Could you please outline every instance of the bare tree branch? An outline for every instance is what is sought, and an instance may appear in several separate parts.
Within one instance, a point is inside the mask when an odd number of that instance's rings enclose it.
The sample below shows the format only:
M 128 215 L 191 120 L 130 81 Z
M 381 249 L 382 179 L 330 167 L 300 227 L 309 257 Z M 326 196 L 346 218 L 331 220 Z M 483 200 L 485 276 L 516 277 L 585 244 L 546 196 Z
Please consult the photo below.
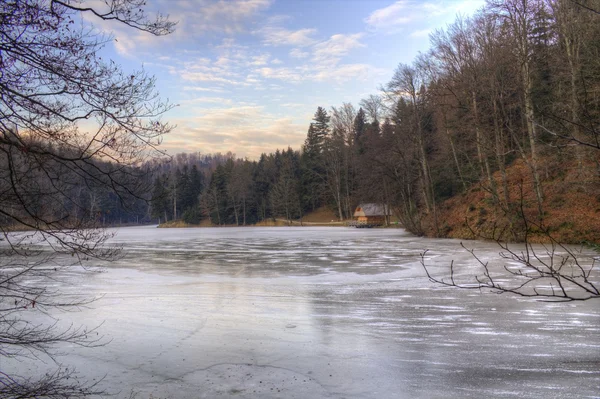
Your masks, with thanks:
M 126 208 L 137 200 L 145 201 L 148 180 L 143 161 L 162 153 L 157 147 L 172 127 L 160 119 L 173 105 L 159 99 L 155 89 L 155 79 L 142 71 L 127 73 L 114 63 L 104 61 L 98 53 L 110 37 L 100 36 L 90 27 L 75 23 L 78 14 L 89 13 L 102 20 L 111 20 L 158 36 L 173 32 L 175 24 L 160 14 L 153 20 L 148 17 L 144 0 L 109 0 L 103 5 L 89 7 L 79 0 L 29 0 L 0 2 L 0 172 L 0 356 L 2 360 L 0 375 L 0 398 L 75 398 L 101 393 L 96 383 L 79 380 L 75 371 L 57 362 L 56 351 L 65 344 L 94 348 L 108 343 L 98 329 L 67 325 L 59 320 L 62 313 L 87 307 L 97 298 L 84 296 L 66 296 L 55 287 L 67 283 L 64 271 L 77 266 L 82 273 L 92 271 L 84 263 L 91 259 L 112 260 L 119 256 L 119 248 L 105 245 L 112 234 L 103 228 L 98 217 L 96 196 L 108 198 Z M 23 361 L 45 362 L 56 369 L 44 375 L 23 375 L 10 366 Z

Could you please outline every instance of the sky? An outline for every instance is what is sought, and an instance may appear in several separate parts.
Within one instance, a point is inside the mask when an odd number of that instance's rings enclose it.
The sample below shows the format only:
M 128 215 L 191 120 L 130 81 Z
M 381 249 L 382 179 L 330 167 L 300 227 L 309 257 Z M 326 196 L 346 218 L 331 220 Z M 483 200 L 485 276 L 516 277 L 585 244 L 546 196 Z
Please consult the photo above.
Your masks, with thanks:
M 457 15 L 470 16 L 484 4 L 483 0 L 382 1 L 372 0 L 148 0 L 148 10 L 169 14 L 171 20 L 178 22 L 175 33 L 167 36 L 157 37 L 112 23 L 103 23 L 100 28 L 111 32 L 115 38 L 102 50 L 126 71 L 143 70 L 156 77 L 156 85 L 161 97 L 177 105 L 163 117 L 177 127 L 163 139 L 162 149 L 173 155 L 180 152 L 223 153 L 230 151 L 242 158 L 257 159 L 261 153 L 270 153 L 278 149 L 300 149 L 317 106 L 328 108 L 350 101 L 357 109 L 360 99 L 379 93 L 377 89 L 388 82 L 399 63 L 411 63 L 419 52 L 425 52 L 429 47 L 429 33 L 453 22 Z

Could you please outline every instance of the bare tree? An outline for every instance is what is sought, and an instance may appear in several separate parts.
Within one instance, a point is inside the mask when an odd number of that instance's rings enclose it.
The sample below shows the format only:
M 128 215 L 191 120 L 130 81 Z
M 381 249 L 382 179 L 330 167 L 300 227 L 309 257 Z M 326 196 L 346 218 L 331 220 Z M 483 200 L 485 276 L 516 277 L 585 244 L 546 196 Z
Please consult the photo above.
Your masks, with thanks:
M 461 243 L 464 249 L 468 251 L 476 261 L 480 269 L 480 273 L 466 277 L 457 277 L 457 267 L 452 260 L 448 276 L 442 277 L 434 274 L 431 269 L 426 263 L 426 251 L 421 254 L 421 263 L 430 281 L 447 286 L 466 289 L 488 289 L 499 294 L 509 293 L 525 297 L 533 297 L 545 300 L 578 301 L 600 298 L 600 285 L 597 273 L 598 257 L 590 256 L 558 242 L 548 234 L 549 243 L 534 245 L 527 238 L 522 245 L 509 243 L 495 239 L 501 250 L 499 254 L 501 260 L 508 263 L 499 266 L 479 258 L 474 251 Z
M 397 99 L 406 99 L 412 111 L 411 118 L 407 125 L 411 127 L 411 135 L 415 142 L 419 153 L 421 187 L 427 213 L 435 212 L 435 199 L 433 193 L 433 187 L 427 153 L 426 149 L 425 136 L 423 125 L 423 110 L 425 101 L 423 88 L 426 86 L 425 75 L 422 71 L 411 65 L 400 64 L 395 71 L 393 76 L 387 87 L 387 93 L 395 93 Z
M 533 96 L 533 73 L 534 63 L 533 59 L 534 49 L 532 42 L 533 31 L 537 28 L 535 22 L 536 18 L 543 12 L 544 4 L 541 0 L 517 0 L 497 1 L 490 1 L 491 9 L 496 11 L 496 17 L 501 18 L 507 25 L 511 33 L 511 37 L 515 51 L 515 57 L 520 67 L 522 85 L 524 114 L 527 130 L 527 135 L 529 143 L 529 152 L 528 156 L 523 155 L 523 158 L 531 169 L 540 215 L 542 215 L 543 193 L 539 171 L 538 126 L 536 119 Z
M 353 210 L 353 202 L 352 195 L 356 184 L 355 180 L 357 164 L 356 159 L 356 155 L 354 149 L 354 121 L 356 117 L 356 111 L 351 103 L 344 103 L 340 108 L 332 107 L 331 118 L 332 130 L 342 134 L 344 143 L 342 147 L 343 155 L 343 188 L 344 192 L 343 205 L 343 210 L 349 218 Z
M 274 216 L 284 216 L 290 226 L 292 224 L 292 220 L 300 207 L 299 204 L 298 185 L 296 176 L 294 176 L 294 169 L 291 158 L 285 157 L 282 160 L 282 165 L 279 173 L 279 177 L 275 183 L 271 188 L 269 195 Z
M 344 169 L 347 152 L 345 146 L 343 132 L 334 129 L 330 135 L 325 139 L 323 149 L 323 156 L 325 175 L 325 181 L 330 192 L 335 202 L 337 208 L 340 221 L 343 221 L 348 214 L 344 213 L 345 207 L 344 205 L 345 201 L 343 190 L 344 176 Z
M 600 277 L 598 273 L 598 256 L 564 244 L 557 239 L 552 229 L 545 224 L 542 192 L 539 183 L 536 146 L 543 142 L 537 138 L 541 133 L 559 139 L 551 143 L 561 146 L 565 143 L 574 145 L 581 173 L 582 163 L 580 157 L 585 151 L 591 155 L 589 165 L 594 168 L 598 164 L 597 101 L 590 101 L 590 91 L 597 87 L 597 46 L 598 15 L 574 2 L 559 0 L 551 2 L 521 0 L 503 2 L 489 1 L 490 13 L 480 16 L 475 27 L 488 77 L 482 81 L 487 82 L 491 104 L 490 110 L 497 141 L 504 141 L 504 128 L 509 132 L 519 153 L 532 172 L 533 187 L 538 209 L 536 217 L 532 214 L 521 182 L 520 195 L 513 195 L 513 201 L 506 195 L 507 209 L 503 210 L 511 223 L 489 233 L 472 233 L 475 237 L 495 241 L 500 248 L 500 264 L 483 260 L 470 250 L 479 272 L 473 274 L 453 263 L 440 275 L 426 263 L 426 255 L 422 254 L 422 265 L 431 281 L 448 286 L 469 289 L 488 289 L 498 293 L 506 293 L 549 300 L 575 301 L 600 298 Z M 541 69 L 539 59 L 548 54 L 554 55 L 552 70 L 554 82 L 552 101 L 544 105 L 544 98 L 538 93 L 534 96 L 532 77 L 534 69 Z M 527 143 L 521 143 L 510 120 L 509 104 L 505 99 L 512 93 L 522 92 L 522 117 L 525 121 Z M 510 58 L 519 61 L 515 66 L 520 71 L 519 86 L 507 85 L 500 68 Z M 544 45 L 553 51 L 534 53 L 535 32 L 547 33 L 556 39 Z M 587 190 L 596 186 L 597 180 L 591 179 L 585 182 Z M 522 243 L 512 245 L 504 240 L 507 236 Z M 512 43 L 513 56 L 506 52 L 506 43 Z M 554 19 L 548 25 L 544 22 L 547 15 Z M 552 14 L 546 14 L 546 4 L 551 6 Z M 497 157 L 504 146 L 497 145 Z M 536 108 L 544 118 L 536 118 Z M 498 157 L 498 165 L 506 161 Z M 499 166 L 501 174 L 506 171 Z M 598 3 L 585 2 L 590 5 Z
M 499 257 L 503 265 L 497 265 L 495 261 L 486 261 L 477 256 L 474 250 L 468 248 L 461 242 L 461 246 L 471 254 L 480 271 L 472 275 L 471 270 L 465 274 L 457 276 L 458 268 L 452 260 L 448 271 L 443 277 L 433 273 L 430 266 L 426 265 L 426 251 L 421 254 L 421 263 L 430 281 L 447 286 L 465 289 L 488 289 L 496 293 L 509 293 L 525 297 L 534 297 L 544 300 L 579 301 L 600 298 L 600 277 L 597 266 L 600 258 L 597 254 L 591 255 L 560 242 L 553 237 L 551 230 L 540 222 L 532 221 L 526 215 L 524 194 L 522 184 L 517 219 L 521 224 L 520 228 L 522 232 L 521 243 L 511 244 L 504 240 L 506 227 L 498 230 L 494 229 L 490 235 L 477 234 L 471 229 L 472 234 L 483 240 L 494 241 L 500 248 Z M 533 234 L 539 240 L 541 236 L 545 243 L 534 244 Z
M 382 97 L 378 95 L 370 95 L 366 98 L 361 100 L 359 104 L 366 112 L 369 117 L 372 121 L 380 121 L 384 113 L 385 108 Z
M 79 14 L 91 14 L 102 20 L 113 20 L 154 35 L 170 34 L 175 25 L 160 14 L 156 19 L 147 19 L 143 0 L 107 0 L 103 8 L 89 7 L 76 0 L 28 0 L 0 2 L 0 234 L 0 355 L 4 359 L 53 359 L 53 348 L 62 342 L 91 347 L 105 343 L 85 328 L 63 328 L 56 322 L 35 322 L 31 320 L 49 320 L 44 316 L 53 314 L 53 309 L 67 309 L 86 305 L 89 299 L 69 300 L 47 287 L 47 282 L 60 276 L 62 268 L 77 265 L 89 258 L 112 259 L 117 251 L 103 246 L 110 235 L 98 227 L 93 202 L 78 194 L 82 187 L 108 191 L 125 204 L 131 198 L 139 198 L 147 180 L 143 178 L 142 161 L 156 153 L 162 135 L 172 128 L 161 120 L 161 115 L 171 107 L 159 99 L 154 89 L 154 78 L 141 71 L 126 73 L 113 63 L 102 60 L 98 52 L 112 37 L 99 35 L 89 26 L 81 25 Z M 3 359 L 0 375 L 0 396 L 4 398 L 53 398 L 80 397 L 95 393 L 96 387 L 77 380 L 73 371 L 56 362 L 55 370 L 41 376 L 16 374 Z

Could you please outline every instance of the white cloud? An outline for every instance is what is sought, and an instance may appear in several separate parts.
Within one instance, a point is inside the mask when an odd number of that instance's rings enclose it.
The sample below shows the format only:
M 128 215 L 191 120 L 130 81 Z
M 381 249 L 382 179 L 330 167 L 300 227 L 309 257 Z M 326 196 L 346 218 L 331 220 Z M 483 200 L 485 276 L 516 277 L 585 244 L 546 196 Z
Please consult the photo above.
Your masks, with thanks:
M 370 66 L 366 64 L 344 64 L 333 68 L 326 68 L 317 72 L 313 75 L 313 79 L 319 81 L 335 81 L 339 83 L 345 82 L 351 80 L 366 80 L 370 74 L 371 70 Z
M 201 92 L 220 93 L 224 93 L 228 91 L 220 88 L 205 87 L 193 86 L 183 86 L 182 90 L 185 91 L 197 91 Z
M 410 16 L 408 15 L 410 2 L 406 0 L 401 0 L 389 6 L 373 11 L 365 20 L 366 24 L 371 28 L 375 30 L 388 30 L 410 22 L 411 20 Z
M 234 80 L 228 79 L 221 77 L 216 74 L 208 72 L 194 71 L 180 71 L 179 76 L 184 80 L 194 82 L 203 82 L 220 83 L 224 83 L 234 85 L 239 85 L 244 83 L 238 82 Z
M 283 67 L 279 68 L 263 67 L 256 70 L 262 77 L 269 79 L 276 79 L 283 80 L 289 82 L 298 82 L 304 79 L 303 75 L 297 71 L 298 70 Z
M 222 41 L 216 48 L 221 49 L 228 49 L 240 47 L 236 44 L 235 39 L 231 38 L 224 38 Z
M 135 31 L 128 34 L 117 32 L 113 32 L 115 37 L 113 43 L 115 49 L 119 55 L 130 59 L 140 52 L 143 52 L 148 49 L 160 45 L 168 40 L 164 37 L 157 37 L 148 33 L 139 31 Z
M 257 69 L 256 72 L 265 79 L 280 80 L 286 83 L 297 83 L 305 81 L 327 82 L 340 84 L 348 81 L 365 80 L 371 78 L 375 75 L 380 76 L 382 71 L 367 64 L 343 64 L 339 65 L 317 64 L 311 62 L 295 68 L 270 68 L 268 67 Z M 274 87 L 268 86 L 272 89 Z
M 346 35 L 338 34 L 333 35 L 326 41 L 319 43 L 314 46 L 314 56 L 316 60 L 338 59 L 347 54 L 353 49 L 366 46 L 358 40 L 364 35 L 361 33 Z
M 304 106 L 304 104 L 298 103 L 285 103 L 280 105 L 281 107 L 292 108 L 296 108 Z
M 278 46 L 291 46 L 304 47 L 314 44 L 315 40 L 312 36 L 316 34 L 316 29 L 307 28 L 294 31 L 288 30 L 282 27 L 274 26 L 267 26 L 255 32 L 255 33 L 263 37 L 263 42 L 265 45 Z
M 208 109 L 198 110 L 200 115 L 194 118 L 198 125 L 227 126 L 231 127 L 241 125 L 246 125 L 249 121 L 254 120 L 262 113 L 262 107 L 258 106 L 240 106 L 236 107 L 215 109 Z
M 227 98 L 217 97 L 197 97 L 192 99 L 184 100 L 180 101 L 180 105 L 184 105 L 197 104 L 201 103 L 204 104 L 213 104 L 228 105 L 232 104 L 232 100 Z
M 222 58 L 220 58 L 216 61 L 208 64 L 194 61 L 185 62 L 179 65 L 171 67 L 170 72 L 173 75 L 177 76 L 185 81 L 191 82 L 218 83 L 232 85 L 248 85 L 240 75 L 230 69 L 229 62 Z
M 446 0 L 430 1 L 400 0 L 388 6 L 374 11 L 363 21 L 366 23 L 368 30 L 390 34 L 399 32 L 408 25 L 412 25 L 426 21 L 431 22 L 432 17 L 436 19 L 436 23 L 451 22 L 446 20 L 450 18 L 454 18 L 458 13 L 471 14 L 484 4 L 484 0 Z
M 214 46 L 214 51 L 218 54 L 214 60 L 209 59 L 204 57 L 200 58 L 188 58 L 188 61 L 181 61 L 169 66 L 169 72 L 184 81 L 217 85 L 218 86 L 259 87 L 260 81 L 256 78 L 260 77 L 260 73 L 252 73 L 253 69 L 259 67 L 266 67 L 271 61 L 271 55 L 263 52 L 258 53 L 247 47 L 237 45 L 234 41 L 227 40 L 218 46 Z
M 219 57 L 214 63 L 214 65 L 224 67 L 231 63 L 231 61 L 228 57 L 222 56 L 224 57 Z
M 264 67 L 255 69 L 254 72 L 265 79 L 282 81 L 288 83 L 297 83 L 305 81 L 326 81 L 340 83 L 352 80 L 365 80 L 375 69 L 365 64 L 340 64 L 341 59 L 354 49 L 364 47 L 360 40 L 363 36 L 362 32 L 354 34 L 333 34 L 329 39 L 316 43 L 305 51 L 297 48 L 290 51 L 290 57 L 301 59 L 306 59 L 301 65 L 292 68 L 288 67 Z M 311 60 L 307 59 L 312 54 Z
M 258 66 L 267 65 L 269 61 L 270 57 L 270 55 L 266 54 L 262 54 L 260 55 L 251 57 L 251 61 L 248 64 L 252 66 Z
M 196 37 L 208 32 L 218 32 L 228 34 L 233 34 L 243 32 L 251 19 L 271 5 L 272 0 L 229 0 L 225 1 L 221 0 L 205 0 L 198 2 L 197 1 L 191 2 L 169 1 L 167 9 L 169 9 L 173 19 L 180 21 L 178 28 L 185 36 L 191 37 Z
M 166 137 L 162 147 L 172 153 L 182 152 L 199 151 L 206 153 L 234 151 L 240 157 L 258 158 L 261 153 L 269 153 L 278 148 L 284 149 L 289 146 L 298 149 L 305 138 L 306 130 L 305 124 L 295 123 L 292 118 L 283 118 L 266 112 L 262 107 L 254 105 L 241 105 L 227 108 L 199 109 L 193 113 L 199 116 L 191 118 L 178 119 L 172 121 L 179 127 L 172 134 Z
M 289 53 L 290 57 L 300 59 L 308 57 L 310 54 L 310 53 L 303 51 L 297 48 L 293 48 Z
M 114 34 L 116 40 L 114 44 L 116 51 L 121 55 L 131 57 L 140 53 L 154 51 L 159 47 L 165 47 L 179 43 L 188 42 L 210 34 L 225 34 L 230 35 L 242 33 L 247 31 L 252 21 L 272 4 L 272 0 L 200 0 L 191 2 L 164 0 L 151 3 L 148 7 L 148 13 L 151 17 L 155 9 L 169 14 L 169 19 L 177 22 L 175 32 L 162 38 L 143 32 L 134 30 L 119 24 L 103 21 L 84 14 L 85 17 L 91 21 L 102 31 Z

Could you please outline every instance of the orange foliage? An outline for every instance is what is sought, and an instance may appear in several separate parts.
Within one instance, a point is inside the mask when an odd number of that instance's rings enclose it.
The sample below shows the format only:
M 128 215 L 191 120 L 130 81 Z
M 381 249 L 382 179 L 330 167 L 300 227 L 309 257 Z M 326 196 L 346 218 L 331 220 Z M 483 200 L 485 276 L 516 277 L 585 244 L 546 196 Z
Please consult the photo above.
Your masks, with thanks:
M 470 239 L 486 237 L 494 237 L 514 241 L 522 240 L 523 223 L 518 216 L 519 210 L 523 210 L 534 231 L 529 238 L 531 242 L 548 241 L 548 237 L 537 229 L 535 225 L 539 224 L 544 228 L 559 242 L 572 244 L 586 242 L 600 243 L 600 178 L 596 151 L 590 153 L 588 159 L 580 160 L 572 153 L 567 152 L 559 157 L 547 157 L 541 159 L 538 170 L 543 180 L 542 185 L 544 196 L 542 217 L 540 217 L 530 169 L 524 161 L 520 159 L 514 162 L 507 170 L 508 189 L 511 206 L 510 210 L 505 206 L 494 204 L 493 196 L 485 186 L 485 182 L 472 187 L 468 192 L 454 197 L 439 205 L 437 214 L 438 226 L 436 230 L 433 215 L 428 215 L 425 219 L 426 233 L 430 236 L 437 236 Z M 496 172 L 495 177 L 500 203 L 504 197 L 500 174 Z

